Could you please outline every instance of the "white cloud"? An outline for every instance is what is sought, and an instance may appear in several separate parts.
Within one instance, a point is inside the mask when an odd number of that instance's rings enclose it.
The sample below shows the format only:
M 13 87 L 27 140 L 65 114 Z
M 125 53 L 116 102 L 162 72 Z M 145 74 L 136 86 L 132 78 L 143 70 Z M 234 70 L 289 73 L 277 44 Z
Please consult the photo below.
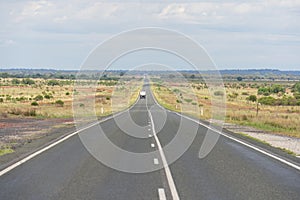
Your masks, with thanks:
M 67 43 L 92 48 L 92 44 L 104 39 L 103 35 L 111 35 L 125 30 L 142 26 L 159 26 L 177 30 L 198 38 L 198 40 L 208 45 L 214 44 L 212 51 L 220 47 L 235 46 L 236 48 L 250 45 L 254 48 L 271 49 L 274 44 L 293 49 L 299 43 L 300 33 L 299 20 L 300 0 L 271 0 L 241 1 L 236 0 L 226 1 L 165 1 L 102 1 L 90 0 L 86 1 L 74 0 L 40 0 L 38 1 L 0 1 L 0 39 L 1 43 L 0 54 L 5 51 L 4 46 L 32 46 L 41 44 L 55 46 L 58 51 Z M 230 50 L 223 53 L 230 58 Z M 300 65 L 300 60 L 293 60 Z M 287 52 L 291 54 L 297 54 L 297 52 Z M 244 51 L 238 51 L 241 55 Z

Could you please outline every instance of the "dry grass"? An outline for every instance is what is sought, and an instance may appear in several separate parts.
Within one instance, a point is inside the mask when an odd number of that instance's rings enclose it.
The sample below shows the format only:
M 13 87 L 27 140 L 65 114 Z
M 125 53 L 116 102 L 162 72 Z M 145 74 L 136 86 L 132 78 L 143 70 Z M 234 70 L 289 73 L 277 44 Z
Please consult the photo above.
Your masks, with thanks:
M 133 104 L 137 98 L 138 92 L 142 86 L 142 81 L 139 79 L 134 79 L 131 81 L 124 81 L 121 83 L 114 86 L 109 86 L 103 81 L 101 82 L 105 84 L 97 84 L 96 90 L 95 94 L 93 87 L 89 85 L 89 81 L 80 80 L 81 86 L 74 88 L 74 84 L 68 84 L 60 86 L 59 85 L 51 86 L 47 85 L 47 81 L 42 79 L 33 79 L 36 83 L 33 85 L 11 85 L 11 79 L 1 79 L 0 83 L 5 86 L 0 86 L 0 98 L 4 101 L 0 103 L 0 117 L 4 118 L 8 117 L 12 118 L 21 117 L 56 118 L 68 118 L 73 117 L 74 112 L 73 109 L 73 99 L 83 99 L 82 101 L 87 103 L 82 103 L 78 105 L 78 109 L 82 109 L 83 113 L 87 109 L 91 110 L 98 116 L 105 116 L 124 109 Z M 42 100 L 38 100 L 34 99 L 40 94 L 43 98 Z M 58 99 L 62 101 L 64 105 L 57 104 Z M 31 102 L 37 102 L 38 106 L 33 106 Z M 82 94 L 79 90 L 85 90 Z M 90 104 L 91 100 L 96 104 Z M 89 98 L 89 102 L 85 100 Z M 118 88 L 121 88 L 120 93 Z
M 300 138 L 300 106 L 272 106 L 260 105 L 259 108 L 258 117 L 256 114 L 256 103 L 250 102 L 246 99 L 249 95 L 257 95 L 257 88 L 252 88 L 248 85 L 252 83 L 246 83 L 246 86 L 234 88 L 226 87 L 226 116 L 225 121 L 238 124 L 247 125 L 277 134 Z M 155 96 L 160 103 L 168 109 L 189 114 L 207 120 L 212 119 L 212 97 L 215 98 L 207 88 L 206 89 L 202 83 L 195 83 L 189 84 L 185 83 L 177 84 L 164 82 L 163 84 L 159 85 L 156 83 L 152 83 L 152 89 Z M 191 98 L 191 93 L 195 94 L 197 100 Z M 198 109 L 192 106 L 193 101 L 198 107 Z M 292 95 L 290 90 L 287 90 L 288 94 L 286 95 Z M 193 99 L 189 102 L 185 101 L 185 99 Z M 204 113 L 200 113 L 202 109 Z M 220 108 L 216 108 L 217 111 Z M 215 117 L 219 117 L 216 114 Z

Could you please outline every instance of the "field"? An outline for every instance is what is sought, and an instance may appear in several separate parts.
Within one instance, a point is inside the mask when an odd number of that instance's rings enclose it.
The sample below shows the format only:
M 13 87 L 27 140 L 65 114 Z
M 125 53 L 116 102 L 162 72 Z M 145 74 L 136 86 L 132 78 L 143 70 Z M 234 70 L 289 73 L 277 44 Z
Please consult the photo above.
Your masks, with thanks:
M 73 115 L 76 114 L 76 122 L 82 125 L 89 123 L 90 116 L 100 118 L 125 109 L 134 103 L 143 84 L 141 77 L 125 77 L 111 78 L 97 81 L 93 80 L 77 80 L 55 79 L 33 78 L 0 78 L 0 155 L 11 153 L 18 147 L 49 134 L 55 129 L 74 125 Z
M 251 81 L 224 81 L 225 91 L 210 90 L 205 83 L 195 80 L 190 80 L 185 82 L 175 81 L 171 79 L 167 79 L 163 81 L 158 77 L 152 79 L 152 89 L 155 96 L 162 105 L 169 109 L 188 114 L 207 120 L 215 119 L 214 122 L 218 121 L 219 119 L 217 114 L 212 117 L 212 98 L 215 100 L 219 98 L 220 100 L 224 99 L 226 107 L 226 114 L 224 118 L 225 122 L 249 126 L 257 128 L 261 130 L 269 131 L 276 134 L 300 138 L 300 104 L 298 87 L 300 84 L 296 82 L 282 81 L 284 82 L 272 81 L 267 82 Z

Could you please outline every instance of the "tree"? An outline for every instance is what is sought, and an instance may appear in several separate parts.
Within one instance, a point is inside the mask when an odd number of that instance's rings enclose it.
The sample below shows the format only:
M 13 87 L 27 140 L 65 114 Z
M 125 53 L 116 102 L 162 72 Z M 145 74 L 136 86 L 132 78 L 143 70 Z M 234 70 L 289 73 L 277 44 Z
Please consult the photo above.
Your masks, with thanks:
M 237 78 L 238 81 L 242 81 L 244 79 L 240 76 L 238 77 Z

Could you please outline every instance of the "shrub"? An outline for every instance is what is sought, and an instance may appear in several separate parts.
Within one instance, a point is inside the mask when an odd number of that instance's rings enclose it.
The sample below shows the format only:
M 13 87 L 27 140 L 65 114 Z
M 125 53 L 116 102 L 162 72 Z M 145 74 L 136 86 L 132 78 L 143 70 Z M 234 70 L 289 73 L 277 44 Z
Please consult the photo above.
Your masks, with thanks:
M 51 86 L 60 85 L 60 82 L 57 80 L 52 79 L 54 80 L 49 80 L 47 83 L 47 85 Z
M 275 105 L 276 99 L 270 96 L 268 97 L 263 97 L 258 100 L 259 103 L 266 105 Z
M 233 94 L 229 94 L 228 97 L 234 99 L 236 99 L 237 98 L 239 94 L 235 92 Z
M 0 103 L 4 102 L 3 98 L 0 98 Z
M 13 108 L 9 110 L 8 113 L 10 114 L 17 115 L 21 115 L 22 113 L 23 112 L 19 109 L 17 108 Z
M 53 98 L 53 96 L 48 94 L 47 94 L 43 96 L 45 97 L 43 98 L 48 99 Z
M 33 106 L 38 106 L 39 104 L 35 101 L 30 104 Z
M 187 103 L 191 103 L 192 101 L 192 99 L 184 99 Z
M 43 100 L 43 96 L 41 95 L 37 95 L 34 99 L 35 101 L 39 101 Z
M 26 85 L 31 85 L 35 84 L 35 81 L 31 79 L 27 78 L 25 79 L 24 80 L 23 78 L 22 83 Z
M 54 103 L 57 105 L 62 107 L 63 105 L 64 107 L 64 102 L 62 100 L 58 100 Z
M 18 85 L 22 82 L 20 80 L 16 79 L 12 79 L 12 81 L 11 81 L 13 85 Z
M 68 92 L 66 92 L 66 95 L 70 95 L 70 93 Z
M 293 88 L 292 86 L 293 92 L 297 92 L 300 93 L 300 82 L 299 81 L 298 83 L 294 84 Z
M 257 96 L 255 95 L 251 95 L 248 97 L 247 98 L 248 101 L 256 102 L 257 100 Z
M 299 100 L 300 100 L 300 93 L 294 93 L 294 97 Z
M 36 116 L 36 110 L 35 109 L 32 109 L 28 110 L 23 113 L 25 117 L 26 116 Z

